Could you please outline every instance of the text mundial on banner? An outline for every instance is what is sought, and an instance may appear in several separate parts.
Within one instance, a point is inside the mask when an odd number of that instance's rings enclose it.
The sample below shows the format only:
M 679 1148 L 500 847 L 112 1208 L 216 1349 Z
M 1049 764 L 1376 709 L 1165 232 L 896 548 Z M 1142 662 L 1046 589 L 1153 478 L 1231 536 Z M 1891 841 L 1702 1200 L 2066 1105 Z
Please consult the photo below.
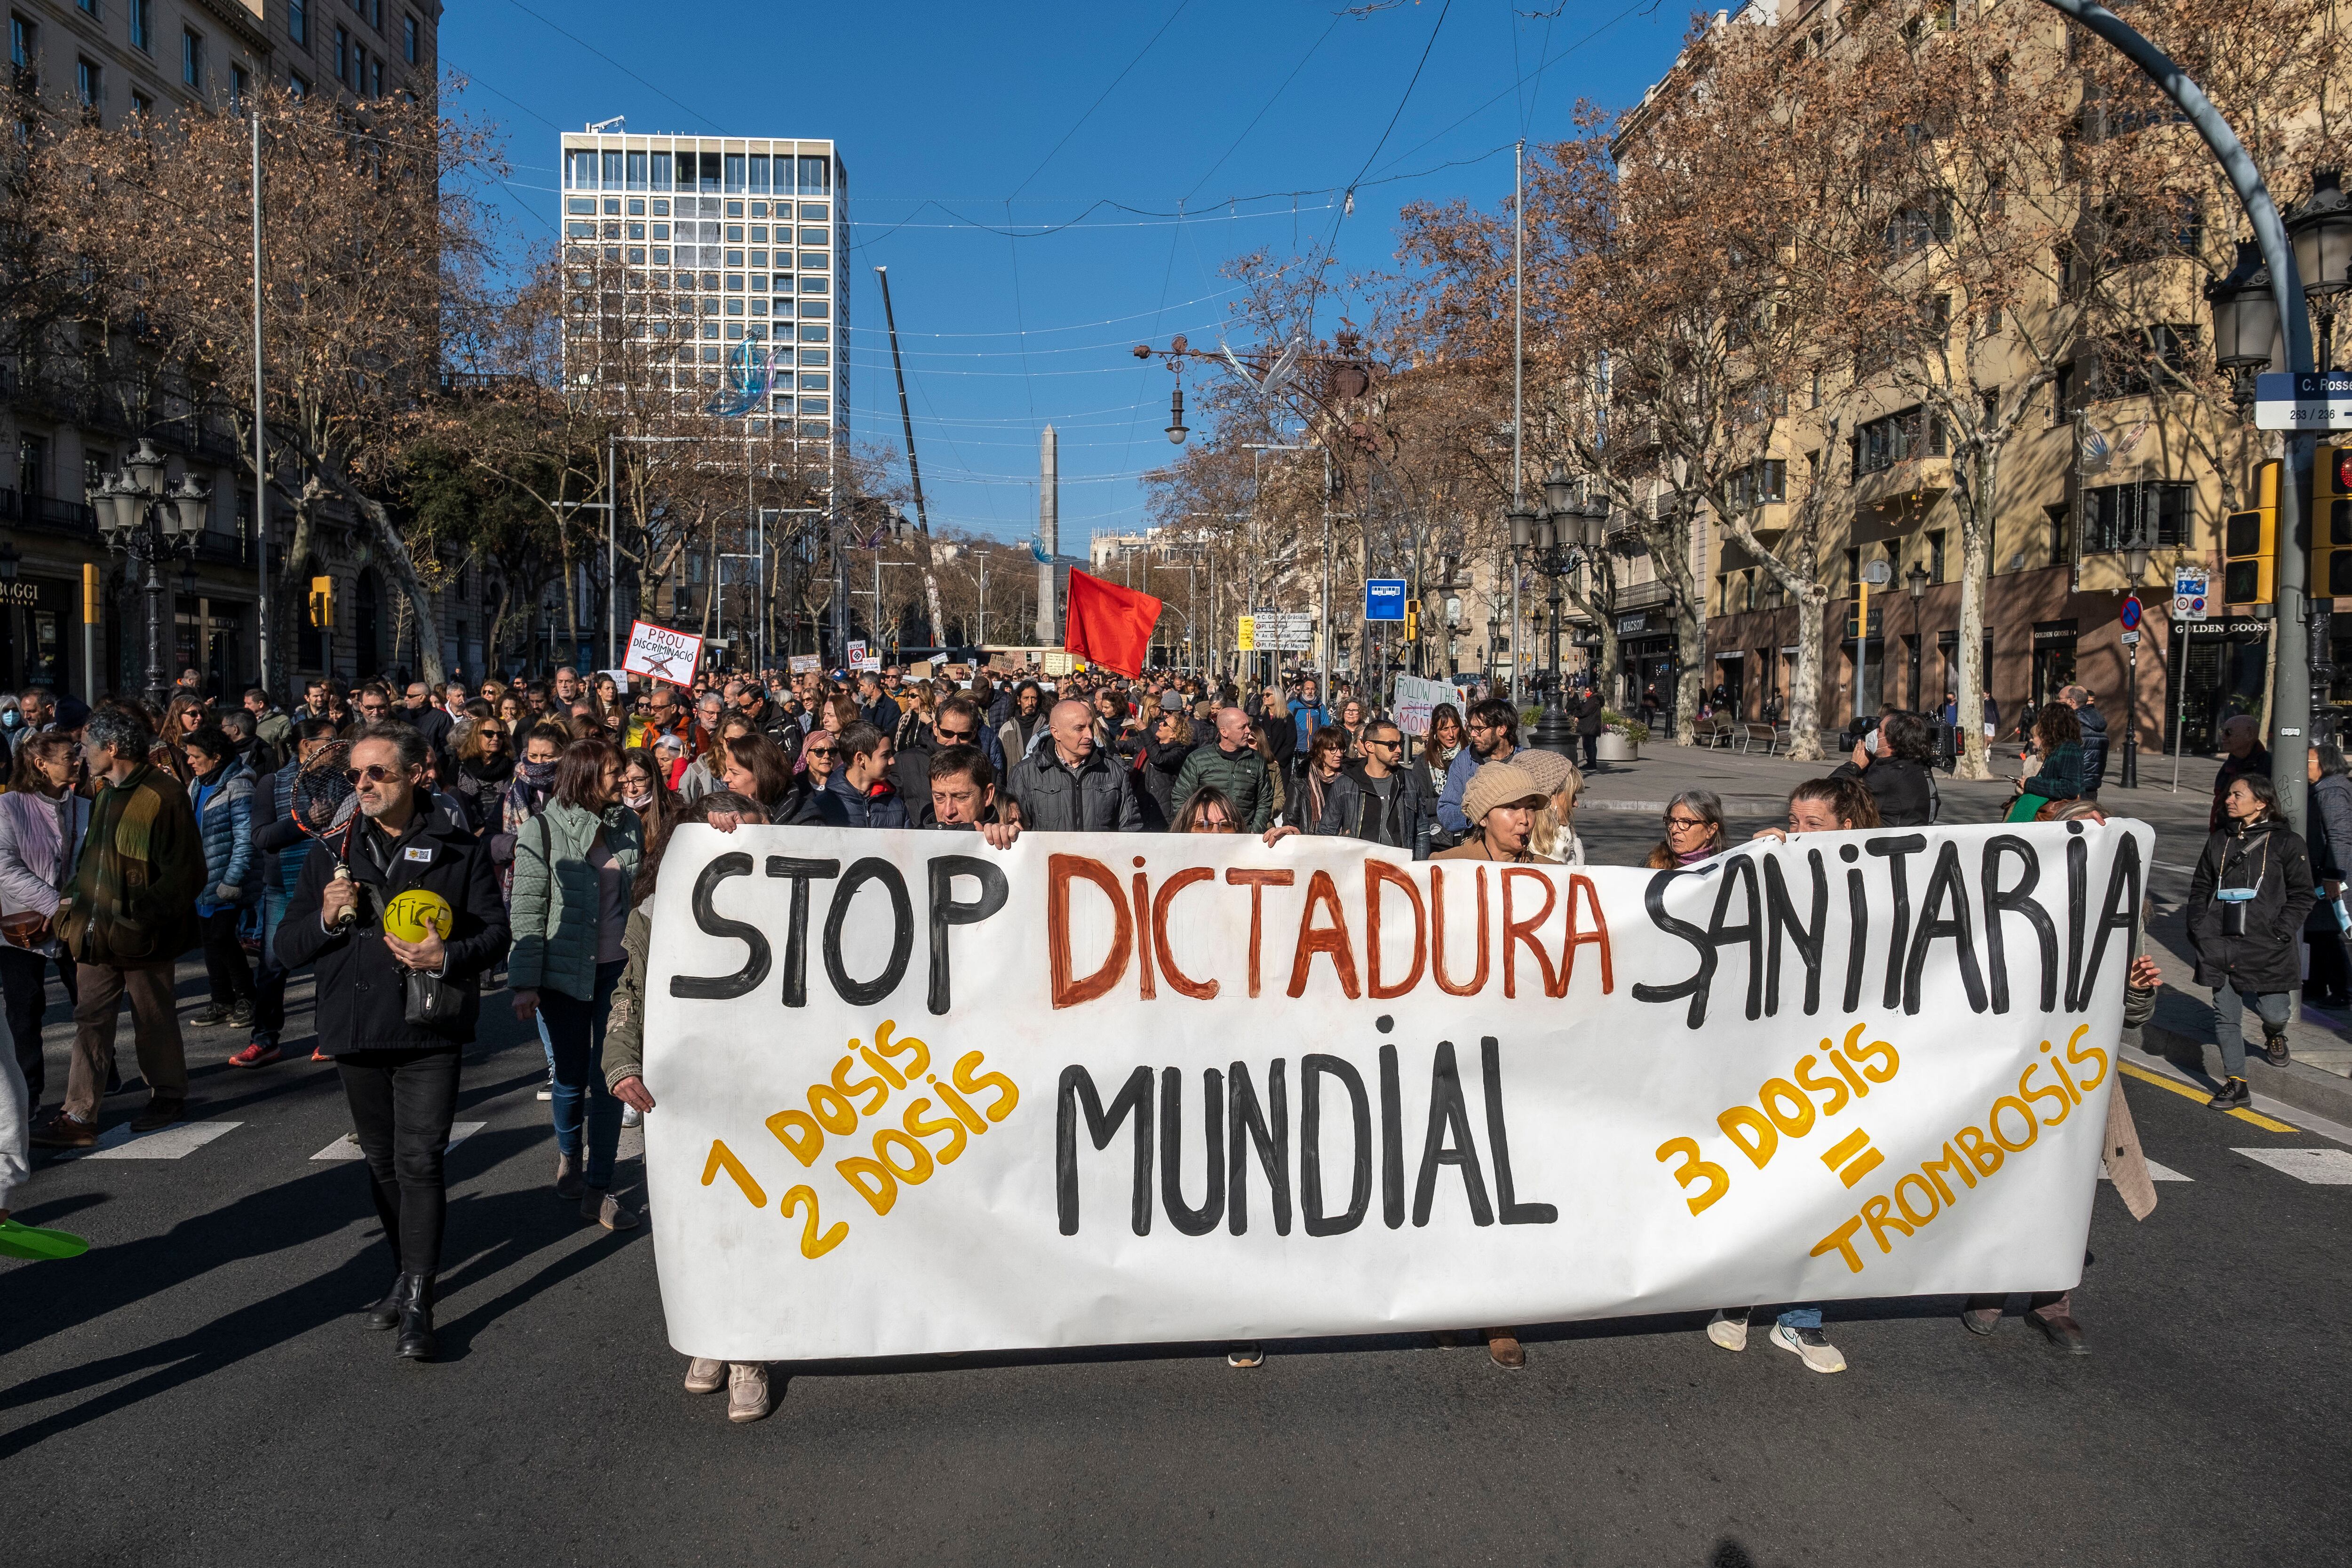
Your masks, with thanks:
M 1748 845 L 1686 871 L 1410 861 L 1352 839 L 1029 835 L 1003 852 L 968 834 L 685 826 L 670 845 L 659 883 L 646 1005 L 646 1154 L 665 1310 L 679 1352 L 743 1361 L 1485 1327 L 1769 1302 L 2066 1289 L 2079 1278 L 2151 835 L 2143 825 L 2075 823 L 1816 835 Z

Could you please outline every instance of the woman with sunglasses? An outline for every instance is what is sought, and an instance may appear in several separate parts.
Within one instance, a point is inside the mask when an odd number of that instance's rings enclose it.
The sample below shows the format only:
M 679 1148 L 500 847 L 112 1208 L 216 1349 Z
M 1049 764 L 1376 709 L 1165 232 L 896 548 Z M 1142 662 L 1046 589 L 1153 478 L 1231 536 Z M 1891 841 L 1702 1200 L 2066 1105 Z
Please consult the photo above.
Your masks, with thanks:
M 456 763 L 446 789 L 460 804 L 471 829 L 478 834 L 497 831 L 502 826 L 502 804 L 517 766 L 509 724 L 490 715 L 486 704 L 476 703 L 483 710 L 457 732 L 455 746 Z
M 542 1016 L 553 1061 L 552 1117 L 559 1151 L 554 1186 L 560 1197 L 579 1200 L 582 1217 L 614 1230 L 634 1227 L 639 1216 L 611 1192 L 622 1105 L 606 1089 L 600 1061 L 605 1019 L 625 958 L 623 942 L 633 882 L 644 853 L 643 825 L 618 799 L 623 763 L 619 750 L 600 738 L 573 741 L 562 754 L 550 803 L 517 837 L 509 917 L 513 938 L 509 964 L 515 1016 L 526 1025 Z
M 1664 815 L 1665 837 L 1651 852 L 1644 864 L 1650 869 L 1670 869 L 1693 865 L 1722 852 L 1727 846 L 1720 798 L 1711 791 L 1694 789 L 1677 793 L 1668 802 Z

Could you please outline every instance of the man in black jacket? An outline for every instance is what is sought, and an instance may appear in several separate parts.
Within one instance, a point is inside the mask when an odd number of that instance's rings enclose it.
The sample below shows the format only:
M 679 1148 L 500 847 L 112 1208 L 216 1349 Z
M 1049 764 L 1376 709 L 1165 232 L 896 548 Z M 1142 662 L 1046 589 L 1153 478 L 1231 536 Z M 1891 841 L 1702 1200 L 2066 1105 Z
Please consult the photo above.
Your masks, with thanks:
M 1306 826 L 1318 835 L 1351 837 L 1402 849 L 1416 859 L 1429 858 L 1436 807 L 1418 775 L 1402 765 L 1406 741 L 1399 725 L 1383 718 L 1371 721 L 1364 730 L 1365 759 L 1345 766 L 1330 784 L 1320 822 Z
M 1576 714 L 1576 731 L 1583 751 L 1583 768 L 1588 773 L 1597 770 L 1597 742 L 1603 726 L 1603 705 L 1598 691 L 1588 685 L 1578 701 Z
M 1050 736 L 1045 743 L 1011 766 L 1005 792 L 1020 809 L 1023 827 L 1030 832 L 1140 832 L 1143 821 L 1126 769 L 1113 764 L 1095 745 L 1092 710 L 1085 701 L 1067 700 L 1055 704 L 1049 716 Z
M 982 721 L 978 707 L 967 697 L 952 696 L 938 703 L 929 730 L 913 736 L 907 749 L 896 752 L 892 772 L 898 793 L 904 804 L 913 827 L 925 830 L 937 825 L 931 804 L 930 771 L 934 756 L 954 747 L 979 747 Z
M 367 1309 L 370 1326 L 398 1329 L 397 1354 L 429 1361 L 435 1351 L 432 1309 L 446 1208 L 443 1159 L 455 1110 L 462 1047 L 473 1039 L 482 976 L 509 947 L 509 922 L 485 844 L 433 813 L 424 785 L 428 750 L 421 733 L 403 723 L 362 727 L 348 752 L 359 811 L 342 855 L 311 854 L 277 934 L 277 955 L 288 970 L 316 964 L 316 1011 L 320 1047 L 335 1060 L 370 1173 L 372 1194 L 398 1270 L 391 1292 Z M 385 909 L 402 893 L 420 889 L 438 894 L 451 908 L 450 929 L 408 942 L 383 929 Z M 408 1003 L 412 974 L 420 973 L 459 993 L 446 1026 L 411 1022 Z
M 2078 684 L 2063 687 L 2059 699 L 2074 710 L 2082 734 L 2084 795 L 2095 799 L 2103 784 L 2110 746 L 2106 720 L 2095 705 L 2095 699 L 2087 688 Z

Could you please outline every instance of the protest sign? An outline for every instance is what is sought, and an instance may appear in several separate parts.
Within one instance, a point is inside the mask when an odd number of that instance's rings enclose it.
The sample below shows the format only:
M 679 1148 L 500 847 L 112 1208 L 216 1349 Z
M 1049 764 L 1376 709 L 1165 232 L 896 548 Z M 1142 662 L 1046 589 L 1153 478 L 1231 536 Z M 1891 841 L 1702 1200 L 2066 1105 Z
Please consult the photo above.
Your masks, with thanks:
M 698 636 L 636 619 L 633 623 L 622 669 L 678 686 L 691 685 L 705 640 Z
M 1427 734 L 1433 708 L 1441 703 L 1461 704 L 1460 690 L 1450 682 L 1399 675 L 1395 679 L 1393 697 L 1393 716 L 1404 733 L 1416 736 Z
M 853 671 L 862 668 L 866 658 L 867 644 L 863 640 L 851 640 L 845 646 L 845 668 Z
M 814 654 L 794 654 L 788 657 L 788 668 L 791 674 L 797 675 L 819 672 L 823 668 L 820 656 Z
M 2151 835 L 2141 824 L 2064 824 L 1809 835 L 1674 871 L 1404 860 L 1357 841 L 1029 834 L 1003 852 L 970 835 L 684 826 L 667 847 L 654 916 L 646 1023 L 646 1152 L 661 1289 L 673 1346 L 688 1354 L 751 1361 L 1475 1328 L 1780 1301 L 2066 1289 L 2079 1279 Z

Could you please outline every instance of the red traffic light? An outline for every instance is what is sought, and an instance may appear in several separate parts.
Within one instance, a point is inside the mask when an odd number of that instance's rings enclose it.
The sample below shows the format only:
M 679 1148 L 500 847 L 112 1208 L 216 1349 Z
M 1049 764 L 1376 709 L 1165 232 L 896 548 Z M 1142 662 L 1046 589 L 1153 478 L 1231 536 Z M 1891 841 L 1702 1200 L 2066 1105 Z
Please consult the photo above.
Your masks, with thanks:
M 2352 495 L 2352 447 L 2340 447 L 2333 449 L 2333 489 L 2338 495 Z

